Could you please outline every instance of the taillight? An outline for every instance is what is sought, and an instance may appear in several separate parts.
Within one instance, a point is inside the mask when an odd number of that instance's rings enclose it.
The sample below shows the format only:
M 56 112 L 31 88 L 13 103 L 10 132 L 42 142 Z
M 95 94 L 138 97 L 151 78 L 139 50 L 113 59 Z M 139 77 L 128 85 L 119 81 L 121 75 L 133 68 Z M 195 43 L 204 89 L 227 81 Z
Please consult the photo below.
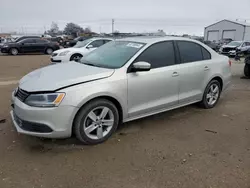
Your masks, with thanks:
M 230 59 L 228 62 L 230 67 L 231 67 L 232 63 Z

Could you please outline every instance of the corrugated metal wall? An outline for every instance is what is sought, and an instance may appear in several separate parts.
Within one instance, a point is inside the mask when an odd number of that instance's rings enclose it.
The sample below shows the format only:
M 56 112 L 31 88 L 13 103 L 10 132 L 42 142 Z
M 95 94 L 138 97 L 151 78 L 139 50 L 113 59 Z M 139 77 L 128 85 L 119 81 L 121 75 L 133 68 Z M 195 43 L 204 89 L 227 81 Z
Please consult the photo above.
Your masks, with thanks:
M 245 40 L 249 40 L 250 42 L 250 26 L 246 26 L 245 31 L 244 41 Z
M 235 35 L 235 39 L 233 40 L 238 40 L 240 41 L 244 39 L 244 35 L 245 27 L 242 25 L 238 24 L 225 20 L 222 21 L 217 23 L 206 28 L 205 27 L 204 34 L 204 40 L 207 40 L 208 38 L 208 32 L 211 31 L 219 31 L 219 40 L 223 39 L 223 31 L 225 31 L 236 30 Z

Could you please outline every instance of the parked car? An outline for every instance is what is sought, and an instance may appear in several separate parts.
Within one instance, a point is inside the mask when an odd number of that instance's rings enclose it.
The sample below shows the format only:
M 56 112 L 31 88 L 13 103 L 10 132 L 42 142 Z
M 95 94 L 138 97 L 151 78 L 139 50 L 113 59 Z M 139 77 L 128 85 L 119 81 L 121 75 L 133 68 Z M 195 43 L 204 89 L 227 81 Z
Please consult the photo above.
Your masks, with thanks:
M 204 45 L 205 43 L 207 45 L 215 51 L 218 52 L 219 50 L 219 45 L 217 43 L 209 41 L 204 41 Z
M 43 38 L 49 41 L 54 42 L 60 43 L 58 44 L 61 46 L 63 46 L 63 38 L 61 37 L 55 37 L 45 38 L 45 37 Z
M 65 47 L 72 47 L 76 45 L 78 43 L 76 42 L 81 42 L 88 39 L 93 38 L 90 36 L 80 36 L 76 38 L 67 42 Z
M 51 62 L 54 63 L 60 63 L 72 61 L 77 61 L 83 57 L 85 55 L 108 42 L 112 41 L 112 39 L 108 38 L 90 38 L 92 39 L 88 39 L 82 42 L 78 42 L 74 47 L 70 48 L 66 48 L 58 50 L 53 52 L 51 56 Z
M 245 50 L 244 57 L 245 55 L 245 60 L 244 73 L 245 77 L 250 78 L 250 50 L 249 48 L 246 52 Z
M 42 38 L 39 36 L 24 36 L 16 38 L 13 42 L 18 42 L 25 39 L 34 38 L 32 39 L 37 38 Z
M 228 45 L 224 45 L 220 48 L 219 52 L 222 54 L 223 54 L 231 56 L 235 56 L 236 54 L 236 50 L 242 51 L 242 52 L 247 50 L 250 49 L 250 42 L 246 41 L 233 41 L 227 44 Z
M 121 39 L 107 43 L 84 57 L 78 62 L 51 65 L 34 71 L 25 76 L 20 80 L 18 88 L 13 91 L 12 96 L 13 109 L 11 113 L 12 120 L 18 132 L 34 136 L 54 138 L 69 137 L 73 134 L 82 142 L 86 144 L 97 144 L 105 141 L 114 133 L 119 123 L 126 122 L 198 102 L 206 109 L 215 107 L 221 94 L 229 86 L 231 75 L 230 67 L 231 63 L 228 57 L 220 55 L 202 43 L 191 39 L 174 37 L 146 38 L 135 38 Z
M 50 42 L 46 40 L 37 38 L 27 38 L 29 39 L 24 39 L 18 42 L 8 43 L 4 44 L 0 51 L 3 53 L 8 53 L 12 55 L 16 55 L 20 53 L 24 53 L 39 52 L 47 54 L 52 54 L 53 51 L 58 49 L 60 48 L 58 43 Z

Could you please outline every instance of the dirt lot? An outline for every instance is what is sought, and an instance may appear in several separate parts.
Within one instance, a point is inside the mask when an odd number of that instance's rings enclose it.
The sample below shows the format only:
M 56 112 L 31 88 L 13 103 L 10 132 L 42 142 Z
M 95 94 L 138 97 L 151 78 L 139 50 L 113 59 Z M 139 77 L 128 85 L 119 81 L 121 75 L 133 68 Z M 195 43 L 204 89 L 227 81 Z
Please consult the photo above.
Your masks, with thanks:
M 16 87 L 16 83 L 23 75 L 36 68 L 46 65 L 49 61 L 49 57 L 42 55 L 12 57 L 8 56 L 0 56 L 0 89 L 1 93 L 0 104 L 0 119 L 6 118 L 6 123 L 0 123 L 0 188 L 59 188 L 78 188 L 82 187 L 109 188 L 123 187 L 134 188 L 158 188 L 162 187 L 173 188 L 187 187 L 192 188 L 250 188 L 250 84 L 250 80 L 241 79 L 243 64 L 233 64 L 232 70 L 234 74 L 232 86 L 227 94 L 223 96 L 216 108 L 209 110 L 203 110 L 194 105 L 169 112 L 128 123 L 122 126 L 112 138 L 105 143 L 95 146 L 80 146 L 75 139 L 57 140 L 44 140 L 17 134 L 12 126 L 9 115 L 10 105 L 10 92 Z

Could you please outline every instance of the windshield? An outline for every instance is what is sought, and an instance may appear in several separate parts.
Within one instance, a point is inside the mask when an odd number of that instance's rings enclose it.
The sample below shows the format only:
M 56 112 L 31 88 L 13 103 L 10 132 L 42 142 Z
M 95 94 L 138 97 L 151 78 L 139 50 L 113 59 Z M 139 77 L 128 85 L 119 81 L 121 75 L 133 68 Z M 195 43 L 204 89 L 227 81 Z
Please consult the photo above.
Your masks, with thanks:
M 226 45 L 233 46 L 240 46 L 242 42 L 234 41 L 231 42 Z
M 132 57 L 146 44 L 144 43 L 133 42 L 127 41 L 112 41 L 102 46 L 81 59 L 80 63 L 88 64 L 94 66 L 102 67 L 107 68 L 119 68 L 121 67 Z
M 90 39 L 88 39 L 83 41 L 79 41 L 76 43 L 77 44 L 72 47 L 76 48 L 80 48 L 86 46 L 89 42 L 93 41 Z

